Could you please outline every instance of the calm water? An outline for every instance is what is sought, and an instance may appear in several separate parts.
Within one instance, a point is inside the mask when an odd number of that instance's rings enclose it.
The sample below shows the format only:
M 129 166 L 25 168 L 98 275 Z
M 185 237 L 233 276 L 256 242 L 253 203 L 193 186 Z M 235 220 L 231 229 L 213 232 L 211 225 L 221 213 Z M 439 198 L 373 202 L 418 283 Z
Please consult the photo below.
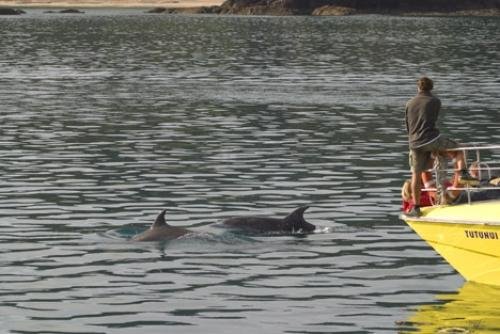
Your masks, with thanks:
M 251 333 L 444 333 L 459 329 L 490 331 L 499 327 L 497 307 L 487 303 L 500 298 L 500 291 L 467 284 L 398 218 L 400 186 L 408 174 L 402 106 L 415 93 L 415 79 L 425 73 L 436 80 L 436 92 L 443 101 L 443 130 L 466 143 L 500 143 L 499 19 L 493 18 L 406 18 L 373 16 L 336 18 L 282 17 L 153 16 L 131 11 L 91 11 L 84 15 L 57 16 L 31 9 L 25 17 L 0 17 L 0 329 L 6 333 Z M 320 233 L 307 236 L 267 236 L 250 238 L 224 233 L 208 224 L 234 215 L 263 214 L 283 216 L 300 205 L 310 205 L 305 218 L 319 227 Z M 162 207 L 167 209 L 170 224 L 191 227 L 197 234 L 168 243 L 132 243 L 127 238 L 148 227 Z

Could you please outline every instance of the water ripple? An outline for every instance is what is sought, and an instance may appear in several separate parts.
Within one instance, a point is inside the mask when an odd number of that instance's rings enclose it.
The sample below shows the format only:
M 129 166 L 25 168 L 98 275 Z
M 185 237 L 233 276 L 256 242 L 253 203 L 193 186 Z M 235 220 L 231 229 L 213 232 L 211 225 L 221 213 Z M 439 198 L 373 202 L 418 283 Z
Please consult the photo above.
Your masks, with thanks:
M 494 143 L 499 141 L 498 63 L 491 61 L 500 50 L 494 38 L 499 21 L 486 18 L 411 18 L 358 16 L 341 18 L 286 17 L 152 16 L 133 11 L 91 10 L 84 16 L 53 16 L 34 9 L 25 17 L 0 19 L 0 99 L 2 103 L 0 149 L 0 283 L 0 326 L 11 333 L 136 333 L 138 329 L 161 334 L 169 327 L 176 332 L 254 333 L 257 327 L 266 332 L 391 333 L 398 330 L 419 304 L 433 303 L 435 293 L 454 292 L 463 280 L 396 217 L 399 212 L 399 186 L 408 175 L 406 138 L 403 121 L 403 105 L 414 92 L 414 79 L 424 73 L 436 78 L 436 89 L 443 102 L 443 129 L 463 142 Z M 258 236 L 250 238 L 224 232 L 211 226 L 227 217 L 252 214 L 285 217 L 295 206 L 310 205 L 305 218 L 318 226 L 318 232 L 307 236 Z M 196 233 L 168 243 L 134 243 L 128 239 L 149 227 L 159 210 L 166 207 L 168 223 L 193 229 Z M 408 319 L 408 327 L 421 323 Z

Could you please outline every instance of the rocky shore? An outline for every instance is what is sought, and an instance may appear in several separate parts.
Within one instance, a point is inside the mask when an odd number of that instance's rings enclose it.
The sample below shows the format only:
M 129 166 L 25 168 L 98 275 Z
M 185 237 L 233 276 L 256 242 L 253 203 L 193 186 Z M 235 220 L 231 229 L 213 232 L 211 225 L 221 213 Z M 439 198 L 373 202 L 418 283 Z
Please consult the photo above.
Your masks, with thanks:
M 247 15 L 276 15 L 280 16 L 289 15 L 338 16 L 371 14 L 394 15 L 425 15 L 429 16 L 436 15 L 463 16 L 500 16 L 500 0 L 227 0 L 222 3 L 216 0 L 199 0 L 181 3 L 177 0 L 168 0 L 165 6 L 158 6 L 146 11 L 146 13 L 163 14 L 224 14 Z M 115 0 L 93 0 L 95 7 L 115 7 Z M 22 14 L 22 10 L 18 10 L 11 8 L 0 8 L 0 15 L 11 15 Z M 140 7 L 151 1 L 139 2 L 130 2 L 131 7 Z M 128 1 L 120 1 L 120 7 L 124 7 Z M 58 1 L 52 1 L 51 5 L 57 5 Z M 161 0 L 156 0 L 157 4 L 162 4 Z M 204 6 L 191 4 L 207 4 Z M 36 0 L 29 2 L 34 5 Z M 65 1 L 71 4 L 70 0 Z M 94 7 L 88 4 L 88 7 Z
M 475 15 L 496 16 L 500 15 L 500 0 L 383 0 L 226 0 L 222 5 L 217 7 L 217 13 L 224 14 L 255 15 L 299 15 L 338 16 L 358 14 L 378 14 L 401 15 Z
M 417 15 L 436 16 L 440 15 L 457 16 L 500 16 L 500 0 L 373 0 L 227 0 L 219 6 L 211 6 L 184 8 L 156 8 L 148 12 L 155 13 L 201 13 L 247 15 L 274 15 L 278 16 L 293 15 L 337 16 L 373 14 L 390 15 Z
M 0 7 L 0 15 L 19 15 L 24 14 L 26 13 L 22 10 L 8 7 Z

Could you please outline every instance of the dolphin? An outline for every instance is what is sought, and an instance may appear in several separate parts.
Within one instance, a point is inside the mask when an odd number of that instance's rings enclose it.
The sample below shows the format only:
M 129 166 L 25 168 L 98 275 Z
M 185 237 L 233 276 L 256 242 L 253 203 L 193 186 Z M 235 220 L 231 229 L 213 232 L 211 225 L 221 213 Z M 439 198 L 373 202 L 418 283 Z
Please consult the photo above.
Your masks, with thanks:
M 304 212 L 310 207 L 304 206 L 298 208 L 284 218 L 276 218 L 252 216 L 230 218 L 225 220 L 220 224 L 224 227 L 227 227 L 233 229 L 237 229 L 243 232 L 254 233 L 309 233 L 315 231 L 315 225 L 306 222 L 303 216 Z
M 190 230 L 184 228 L 172 226 L 168 225 L 165 220 L 165 216 L 166 210 L 163 210 L 157 217 L 155 221 L 149 229 L 142 233 L 132 238 L 133 241 L 159 241 L 172 240 L 180 237 L 187 234 L 192 233 Z

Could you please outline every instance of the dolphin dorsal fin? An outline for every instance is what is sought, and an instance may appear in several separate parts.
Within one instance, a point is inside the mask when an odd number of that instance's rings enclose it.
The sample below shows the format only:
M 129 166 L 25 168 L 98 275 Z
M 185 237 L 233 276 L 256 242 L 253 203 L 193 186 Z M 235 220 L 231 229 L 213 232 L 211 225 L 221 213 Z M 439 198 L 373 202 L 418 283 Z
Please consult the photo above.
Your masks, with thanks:
M 168 226 L 165 220 L 165 218 L 166 210 L 163 210 L 157 217 L 155 221 L 151 227 L 151 228 L 155 228 L 163 226 Z
M 308 206 L 304 206 L 298 208 L 291 213 L 284 219 L 285 223 L 290 224 L 294 227 L 298 227 L 297 224 L 301 224 L 304 220 L 303 215 L 305 211 L 310 207 Z

